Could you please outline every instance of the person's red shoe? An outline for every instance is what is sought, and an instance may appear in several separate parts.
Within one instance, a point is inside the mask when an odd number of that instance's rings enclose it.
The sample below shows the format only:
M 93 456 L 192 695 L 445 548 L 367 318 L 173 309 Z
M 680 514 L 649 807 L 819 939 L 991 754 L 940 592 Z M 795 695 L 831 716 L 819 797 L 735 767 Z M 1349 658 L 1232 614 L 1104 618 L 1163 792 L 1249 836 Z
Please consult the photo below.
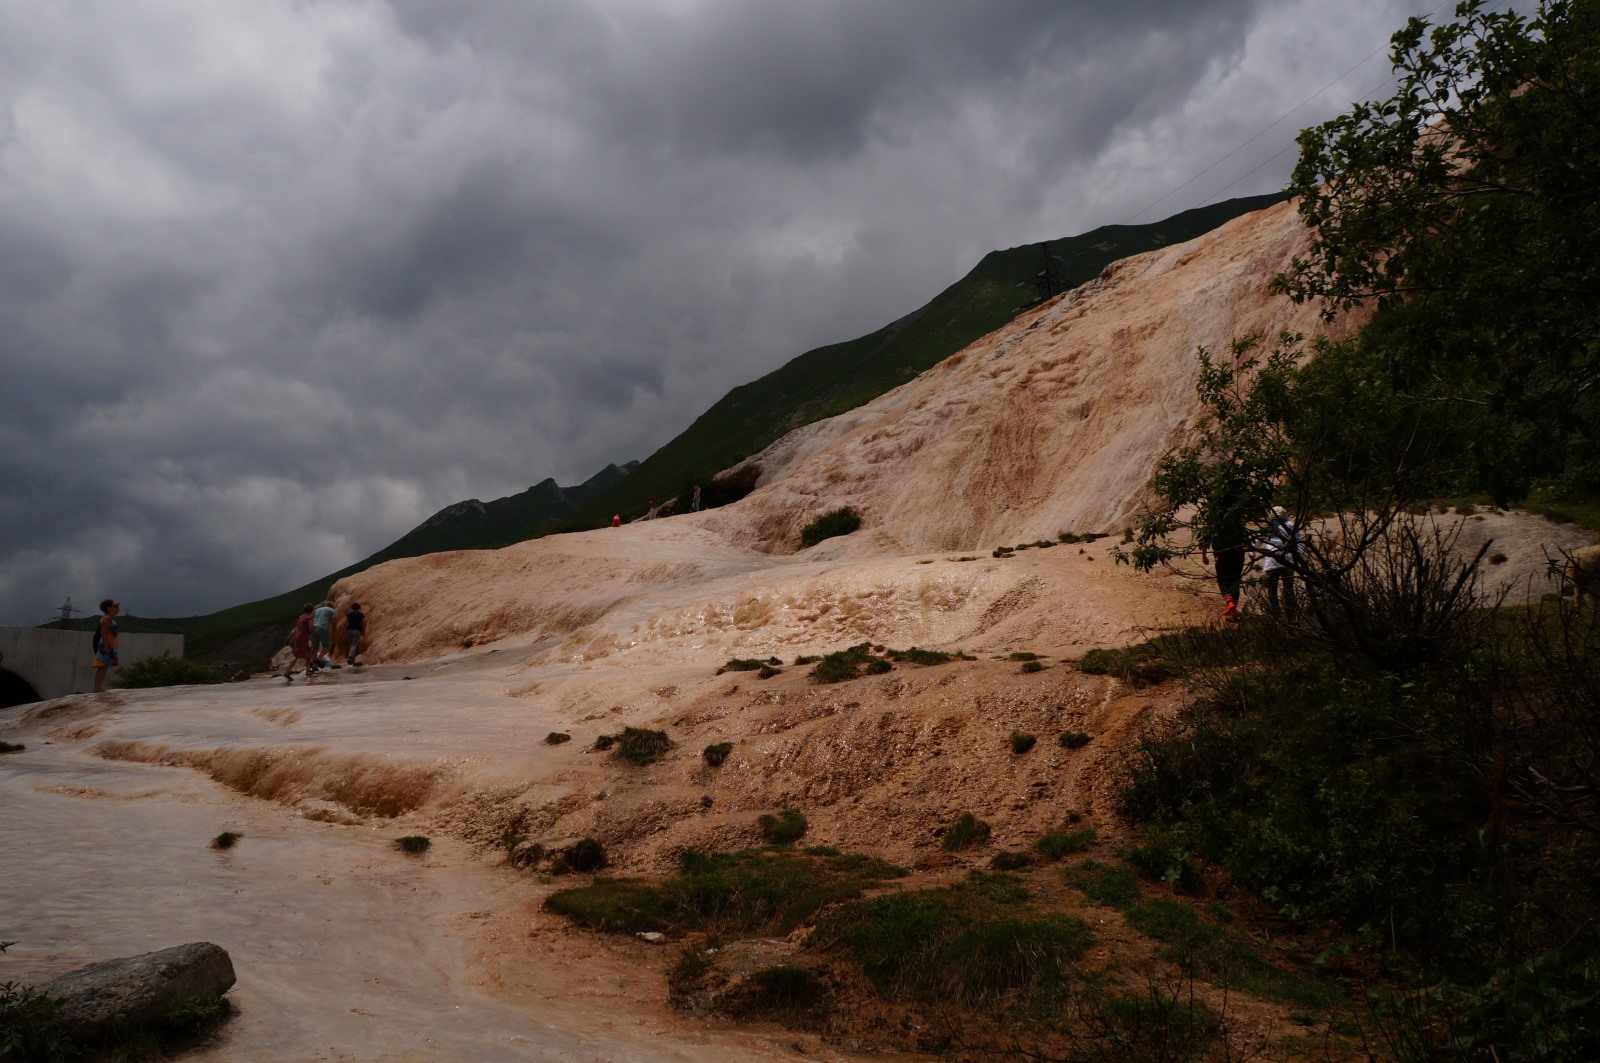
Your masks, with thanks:
M 1225 605 L 1223 612 L 1224 618 L 1232 618 L 1238 615 L 1238 608 L 1236 600 L 1230 595 L 1224 595 Z

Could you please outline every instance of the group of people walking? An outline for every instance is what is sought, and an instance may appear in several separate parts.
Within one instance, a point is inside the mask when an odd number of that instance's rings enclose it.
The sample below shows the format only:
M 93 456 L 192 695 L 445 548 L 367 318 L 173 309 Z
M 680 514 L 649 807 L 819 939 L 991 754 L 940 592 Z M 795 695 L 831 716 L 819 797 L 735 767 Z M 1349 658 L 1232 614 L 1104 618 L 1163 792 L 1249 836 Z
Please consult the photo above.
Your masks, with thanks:
M 332 662 L 334 643 L 333 627 L 338 614 L 329 599 L 317 605 L 305 603 L 291 634 L 290 648 L 294 659 L 282 677 L 291 682 L 296 669 L 303 669 L 307 678 L 324 669 L 341 667 Z M 361 665 L 358 657 L 365 632 L 365 615 L 359 603 L 352 603 L 345 615 L 346 661 L 353 666 Z
M 1202 563 L 1210 563 L 1214 554 L 1216 582 L 1224 600 L 1223 617 L 1230 620 L 1238 618 L 1240 596 L 1248 555 L 1253 553 L 1258 557 L 1267 593 L 1269 615 L 1293 621 L 1299 609 L 1295 593 L 1295 573 L 1301 562 L 1302 539 L 1294 521 L 1282 506 L 1273 506 L 1270 517 L 1253 535 L 1241 524 L 1229 534 L 1213 534 L 1213 541 L 1200 543 Z

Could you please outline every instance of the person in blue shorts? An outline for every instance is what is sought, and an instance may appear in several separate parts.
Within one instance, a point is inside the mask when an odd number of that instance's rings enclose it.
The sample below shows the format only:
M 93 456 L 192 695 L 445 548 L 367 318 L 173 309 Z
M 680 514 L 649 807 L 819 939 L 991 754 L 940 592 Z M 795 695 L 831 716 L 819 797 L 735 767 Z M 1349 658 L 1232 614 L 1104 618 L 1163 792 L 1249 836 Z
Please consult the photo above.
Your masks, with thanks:
M 337 613 L 330 601 L 325 600 L 313 610 L 311 648 L 314 660 L 320 664 L 330 658 L 333 648 L 333 639 L 332 628 Z

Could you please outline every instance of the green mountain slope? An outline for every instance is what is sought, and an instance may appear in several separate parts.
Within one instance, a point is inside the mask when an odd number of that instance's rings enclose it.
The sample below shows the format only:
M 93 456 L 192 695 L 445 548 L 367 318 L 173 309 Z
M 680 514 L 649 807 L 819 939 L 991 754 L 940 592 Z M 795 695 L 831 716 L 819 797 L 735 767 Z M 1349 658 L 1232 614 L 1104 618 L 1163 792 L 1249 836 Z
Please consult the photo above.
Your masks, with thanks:
M 1236 217 L 1283 201 L 1281 193 L 1233 200 L 1187 211 L 1151 225 L 1108 225 L 1079 236 L 990 252 L 973 270 L 920 309 L 864 337 L 811 350 L 757 380 L 733 389 L 683 432 L 645 460 L 630 476 L 579 509 L 576 519 L 554 530 L 603 525 L 615 512 L 629 517 L 644 511 L 650 499 L 686 498 L 694 483 L 708 485 L 712 475 L 757 452 L 794 428 L 853 409 L 910 379 L 1011 320 L 1020 307 L 1038 299 L 1032 281 L 1045 270 L 1047 251 L 1053 295 L 1090 281 L 1115 260 L 1193 239 Z

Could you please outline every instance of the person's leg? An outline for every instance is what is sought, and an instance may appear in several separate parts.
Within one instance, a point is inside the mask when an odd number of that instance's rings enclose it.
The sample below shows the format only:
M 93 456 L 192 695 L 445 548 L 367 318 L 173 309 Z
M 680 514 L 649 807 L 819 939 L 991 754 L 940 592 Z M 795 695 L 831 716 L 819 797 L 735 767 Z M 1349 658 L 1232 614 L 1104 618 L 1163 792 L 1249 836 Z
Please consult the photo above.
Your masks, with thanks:
M 1245 549 L 1241 546 L 1224 548 L 1216 551 L 1216 578 L 1225 600 L 1225 615 L 1232 616 L 1236 610 L 1242 579 L 1245 556 Z
M 1288 620 L 1292 621 L 1296 619 L 1298 610 L 1298 605 L 1296 597 L 1294 575 L 1292 571 L 1285 569 L 1281 570 L 1283 589 L 1285 615 Z
M 103 692 L 104 683 L 106 678 L 107 671 L 107 667 L 103 660 L 97 658 L 94 665 L 94 679 L 93 692 L 98 693 Z
M 1282 616 L 1279 596 L 1279 586 L 1285 571 L 1279 569 L 1267 571 L 1264 578 L 1267 593 L 1268 609 L 1269 615 L 1275 618 Z
M 356 664 L 359 651 L 359 647 L 361 639 L 361 632 L 357 631 L 347 633 L 347 662 L 352 665 Z

